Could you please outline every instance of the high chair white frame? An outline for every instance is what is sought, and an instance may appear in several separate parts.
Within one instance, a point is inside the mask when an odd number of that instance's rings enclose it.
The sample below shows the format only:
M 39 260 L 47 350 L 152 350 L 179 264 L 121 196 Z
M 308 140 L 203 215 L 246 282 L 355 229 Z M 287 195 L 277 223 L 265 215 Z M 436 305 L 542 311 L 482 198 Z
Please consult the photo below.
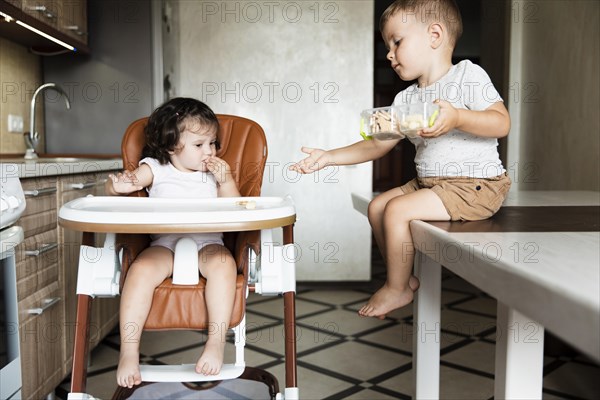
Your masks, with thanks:
M 90 308 L 92 299 L 96 297 L 114 297 L 119 295 L 122 255 L 115 252 L 115 238 L 117 233 L 130 233 L 189 232 L 261 230 L 261 241 L 260 254 L 250 254 L 249 283 L 246 295 L 251 290 L 263 295 L 282 295 L 284 299 L 286 383 L 285 392 L 276 394 L 276 399 L 299 399 L 296 366 L 295 319 L 295 248 L 293 242 L 293 225 L 295 221 L 295 208 L 291 198 L 262 197 L 252 198 L 227 198 L 192 200 L 187 199 L 181 200 L 121 197 L 95 197 L 89 196 L 68 202 L 59 210 L 59 223 L 65 228 L 84 232 L 79 258 L 77 288 L 78 303 L 71 390 L 68 396 L 69 400 L 94 399 L 86 391 L 86 383 Z M 234 364 L 224 364 L 219 375 L 207 376 L 195 373 L 195 364 L 161 366 L 151 365 L 140 365 L 143 382 L 196 382 L 234 379 L 242 375 L 246 367 L 244 356 L 246 318 L 244 313 L 242 320 L 233 330 L 235 337 L 236 359 Z M 181 239 L 176 246 L 173 279 L 179 284 L 196 284 L 199 278 L 197 250 L 195 242 L 190 239 Z M 94 233 L 107 233 L 103 247 L 94 247 Z M 283 245 L 273 241 L 274 228 L 283 228 Z M 256 206 L 251 210 L 239 205 L 250 201 Z M 167 202 L 176 202 L 176 207 L 164 207 Z M 157 209 L 170 210 L 157 213 Z

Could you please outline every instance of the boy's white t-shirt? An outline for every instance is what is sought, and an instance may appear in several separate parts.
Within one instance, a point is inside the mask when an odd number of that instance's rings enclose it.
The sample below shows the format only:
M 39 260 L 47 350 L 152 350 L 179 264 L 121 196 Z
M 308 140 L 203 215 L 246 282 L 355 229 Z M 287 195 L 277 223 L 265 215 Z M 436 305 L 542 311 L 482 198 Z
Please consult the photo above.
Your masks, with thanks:
M 193 172 L 183 172 L 178 170 L 170 163 L 162 165 L 154 158 L 147 157 L 140 161 L 139 165 L 146 164 L 150 167 L 154 176 L 152 185 L 147 190 L 149 197 L 160 198 L 214 198 L 218 197 L 217 186 L 216 180 L 211 173 L 199 171 Z M 184 233 L 180 234 L 151 234 L 152 239 L 151 246 L 162 246 L 174 250 L 177 240 L 183 237 L 189 237 L 196 241 L 199 250 L 204 246 L 208 244 L 223 244 L 222 237 L 222 233 L 199 233 L 195 234 Z
M 502 174 L 506 171 L 503 167 L 497 150 L 498 142 L 496 138 L 488 138 L 480 137 L 456 129 L 436 138 L 408 138 L 416 147 L 415 163 L 418 177 L 458 177 L 491 178 Z M 503 101 L 486 72 L 479 66 L 467 60 L 463 60 L 450 68 L 447 74 L 435 83 L 425 88 L 419 88 L 417 84 L 412 85 L 398 94 L 394 101 L 394 105 L 407 103 L 432 102 L 437 99 L 445 100 L 457 108 L 481 111 L 486 109 L 497 102 Z

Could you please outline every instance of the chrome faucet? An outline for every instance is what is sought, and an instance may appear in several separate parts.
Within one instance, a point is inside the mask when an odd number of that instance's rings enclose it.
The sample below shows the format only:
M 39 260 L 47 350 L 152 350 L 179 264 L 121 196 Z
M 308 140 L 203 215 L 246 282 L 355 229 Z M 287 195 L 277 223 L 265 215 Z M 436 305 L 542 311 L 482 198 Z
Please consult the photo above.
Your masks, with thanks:
M 36 153 L 36 148 L 40 139 L 39 133 L 35 130 L 36 102 L 37 96 L 45 90 L 50 89 L 57 91 L 64 96 L 67 109 L 70 109 L 70 102 L 67 94 L 62 88 L 54 83 L 47 83 L 38 87 L 35 91 L 31 100 L 30 113 L 30 128 L 29 132 L 25 132 L 24 137 L 27 148 L 24 158 L 27 159 L 35 159 L 39 157 Z

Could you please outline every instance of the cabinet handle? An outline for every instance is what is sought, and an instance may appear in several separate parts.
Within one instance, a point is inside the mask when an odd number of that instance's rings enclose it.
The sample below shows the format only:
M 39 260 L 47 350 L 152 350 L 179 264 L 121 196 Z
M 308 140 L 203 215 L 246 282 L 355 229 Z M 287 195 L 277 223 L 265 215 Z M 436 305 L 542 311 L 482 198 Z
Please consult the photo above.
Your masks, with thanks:
M 101 182 L 90 182 L 86 183 L 74 183 L 70 185 L 71 190 L 72 189 L 81 190 L 90 188 L 94 187 L 100 183 Z
M 57 16 L 51 11 L 49 11 L 47 7 L 43 5 L 36 5 L 38 6 L 33 6 L 29 7 L 29 10 L 33 11 L 37 11 L 42 14 L 47 18 L 51 19 L 55 19 Z
M 65 26 L 64 29 L 74 32 L 77 36 L 83 36 L 87 35 L 87 32 L 83 32 L 78 25 L 67 25 L 69 26 Z
M 34 256 L 36 257 L 40 255 L 50 251 L 58 247 L 58 243 L 51 243 L 49 244 L 42 244 L 38 249 L 34 250 L 26 250 L 25 253 L 26 256 Z
M 50 298 L 42 300 L 42 304 L 41 307 L 28 309 L 26 310 L 27 314 L 30 314 L 39 315 L 54 305 L 58 303 L 61 299 L 60 297 L 56 297 L 54 298 Z
M 57 192 L 57 188 L 55 187 L 48 187 L 46 188 L 29 190 L 25 190 L 24 193 L 25 196 L 35 197 L 43 195 Z

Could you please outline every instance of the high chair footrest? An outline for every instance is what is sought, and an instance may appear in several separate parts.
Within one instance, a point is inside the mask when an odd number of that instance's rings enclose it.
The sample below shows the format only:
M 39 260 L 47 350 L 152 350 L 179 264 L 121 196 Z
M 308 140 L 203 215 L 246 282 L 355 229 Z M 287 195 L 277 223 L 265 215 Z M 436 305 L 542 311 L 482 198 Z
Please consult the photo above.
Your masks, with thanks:
M 212 381 L 234 379 L 240 376 L 244 371 L 246 365 L 224 364 L 219 374 L 215 375 L 205 375 L 196 373 L 195 368 L 195 364 L 183 364 L 181 365 L 140 365 L 140 369 L 142 381 L 147 382 L 195 382 Z

